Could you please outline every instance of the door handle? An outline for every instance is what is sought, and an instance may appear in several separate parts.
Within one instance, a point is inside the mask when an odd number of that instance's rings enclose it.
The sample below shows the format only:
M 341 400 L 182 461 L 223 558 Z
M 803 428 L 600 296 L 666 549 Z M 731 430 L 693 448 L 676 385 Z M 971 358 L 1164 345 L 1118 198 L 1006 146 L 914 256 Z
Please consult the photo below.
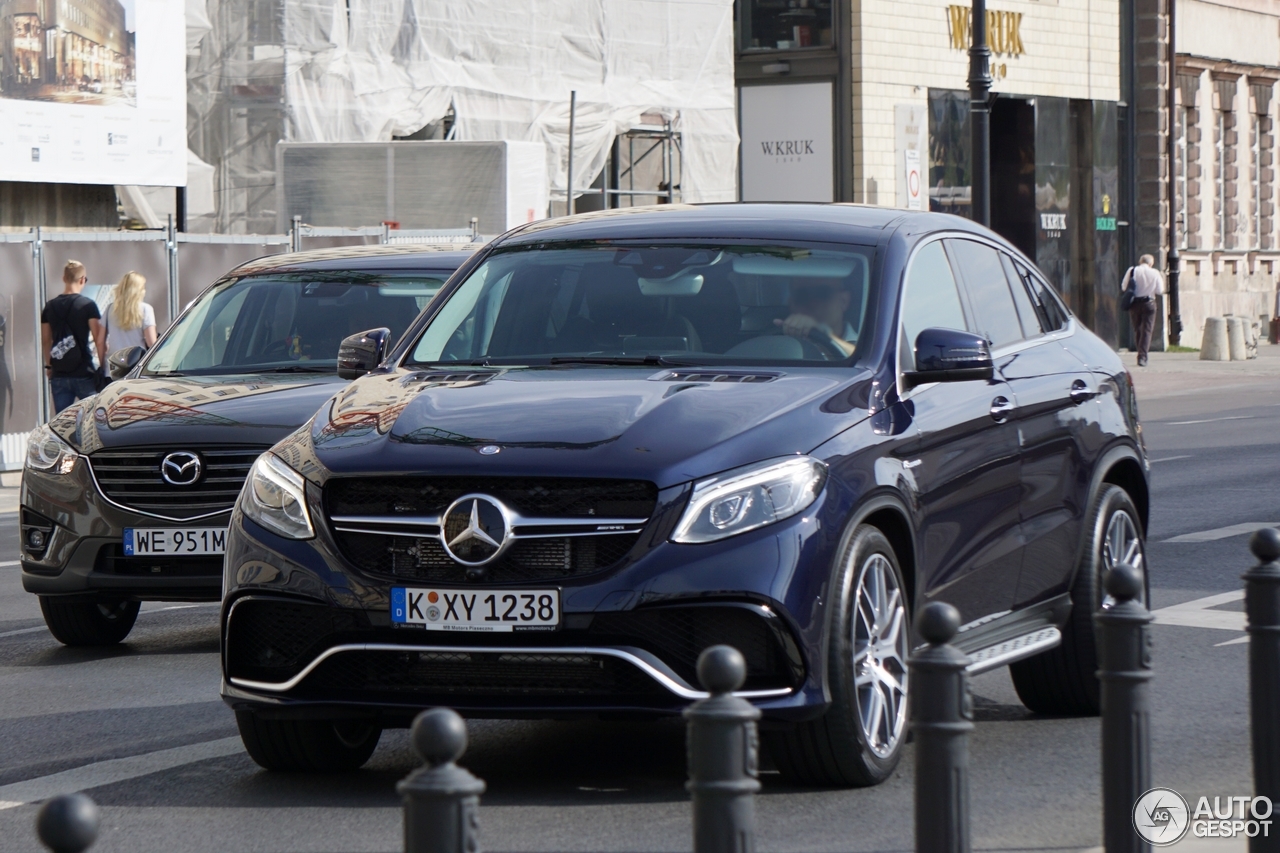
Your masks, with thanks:
M 1078 405 L 1091 399 L 1095 396 L 1084 381 L 1078 379 L 1073 382 L 1069 395 L 1072 402 Z
M 1015 410 L 1015 405 L 1004 396 L 999 396 L 992 401 L 990 409 L 990 416 L 998 423 L 1004 423 Z

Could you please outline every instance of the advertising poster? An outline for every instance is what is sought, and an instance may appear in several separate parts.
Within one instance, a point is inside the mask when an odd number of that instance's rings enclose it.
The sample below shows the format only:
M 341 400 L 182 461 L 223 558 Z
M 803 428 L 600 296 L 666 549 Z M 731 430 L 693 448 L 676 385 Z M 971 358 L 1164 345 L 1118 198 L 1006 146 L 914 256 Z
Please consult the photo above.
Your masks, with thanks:
M 833 91 L 831 82 L 745 86 L 740 89 L 741 177 L 741 200 L 762 202 L 785 201 L 831 202 L 834 197 Z
M 0 0 L 0 180 L 131 185 L 181 186 L 186 184 L 185 73 L 184 4 L 170 0 Z

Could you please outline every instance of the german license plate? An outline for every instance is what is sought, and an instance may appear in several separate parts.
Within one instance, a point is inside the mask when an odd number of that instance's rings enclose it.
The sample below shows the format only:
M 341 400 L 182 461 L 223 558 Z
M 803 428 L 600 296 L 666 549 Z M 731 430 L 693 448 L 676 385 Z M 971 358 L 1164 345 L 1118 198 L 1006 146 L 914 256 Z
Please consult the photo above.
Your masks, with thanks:
M 190 556 L 221 555 L 225 553 L 227 528 L 128 528 L 124 530 L 123 547 L 125 556 Z
M 483 632 L 544 631 L 554 630 L 560 623 L 559 589 L 509 589 L 486 591 L 396 587 L 391 589 L 391 619 L 393 624 L 443 631 Z

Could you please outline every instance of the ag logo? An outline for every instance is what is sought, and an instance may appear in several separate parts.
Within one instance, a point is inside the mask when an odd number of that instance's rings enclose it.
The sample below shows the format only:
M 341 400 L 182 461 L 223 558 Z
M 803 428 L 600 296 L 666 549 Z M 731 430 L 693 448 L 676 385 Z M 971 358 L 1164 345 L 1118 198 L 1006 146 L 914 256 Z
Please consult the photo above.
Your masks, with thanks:
M 1159 787 L 1147 791 L 1135 803 L 1132 814 L 1133 825 L 1138 835 L 1154 846 L 1169 846 L 1181 840 L 1188 831 L 1190 820 L 1189 808 L 1185 799 L 1177 792 L 1169 788 Z
M 198 481 L 203 471 L 202 463 L 198 455 L 189 451 L 175 451 L 166 455 L 162 461 L 160 471 L 162 477 L 167 483 L 177 486 L 187 486 L 192 485 Z

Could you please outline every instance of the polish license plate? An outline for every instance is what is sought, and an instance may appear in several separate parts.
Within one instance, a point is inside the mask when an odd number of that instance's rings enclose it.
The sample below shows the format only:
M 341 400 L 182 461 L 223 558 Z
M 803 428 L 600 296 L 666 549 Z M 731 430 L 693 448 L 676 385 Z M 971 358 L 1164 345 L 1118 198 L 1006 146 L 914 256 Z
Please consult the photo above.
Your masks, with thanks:
M 554 631 L 560 622 L 559 589 L 534 589 L 468 590 L 394 587 L 391 591 L 391 620 L 393 624 L 442 631 L 487 632 Z
M 225 554 L 227 528 L 128 528 L 124 530 L 123 547 L 125 556 L 200 556 Z

